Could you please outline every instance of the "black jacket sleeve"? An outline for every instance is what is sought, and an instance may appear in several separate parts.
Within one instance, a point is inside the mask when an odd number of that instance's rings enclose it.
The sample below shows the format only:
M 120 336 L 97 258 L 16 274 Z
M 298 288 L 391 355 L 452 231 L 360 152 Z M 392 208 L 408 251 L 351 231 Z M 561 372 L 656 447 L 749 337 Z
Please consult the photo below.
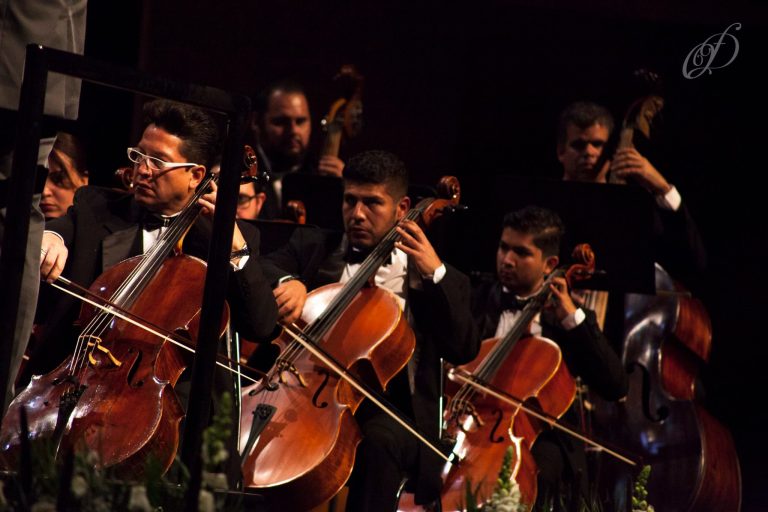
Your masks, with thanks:
M 594 312 L 585 309 L 586 318 L 582 323 L 570 330 L 566 330 L 561 327 L 554 315 L 542 315 L 543 334 L 555 340 L 562 350 L 564 359 L 571 373 L 582 378 L 588 386 L 606 400 L 617 400 L 626 395 L 628 388 L 628 377 L 618 356 L 611 347 L 607 339 L 599 328 Z
M 418 322 L 420 331 L 430 333 L 437 355 L 452 364 L 463 364 L 472 361 L 479 351 L 479 334 L 470 309 L 470 282 L 468 276 L 446 263 L 446 274 L 437 285 L 430 280 L 424 280 L 423 300 L 413 302 L 414 317 Z

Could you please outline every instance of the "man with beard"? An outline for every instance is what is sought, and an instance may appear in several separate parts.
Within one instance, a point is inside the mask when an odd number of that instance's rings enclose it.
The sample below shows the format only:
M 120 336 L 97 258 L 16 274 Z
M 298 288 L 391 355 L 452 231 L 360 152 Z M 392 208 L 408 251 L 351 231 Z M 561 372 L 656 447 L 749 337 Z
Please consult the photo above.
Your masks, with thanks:
M 395 293 L 416 336 L 416 351 L 410 362 L 389 383 L 386 396 L 395 407 L 413 420 L 419 429 L 433 439 L 438 439 L 441 357 L 455 365 L 467 362 L 476 355 L 478 338 L 470 310 L 469 280 L 464 274 L 442 261 L 417 223 L 403 219 L 410 207 L 407 171 L 403 162 L 393 154 L 383 151 L 367 151 L 350 159 L 343 173 L 344 190 L 342 209 L 345 231 L 344 235 L 318 230 L 297 230 L 286 246 L 264 258 L 265 273 L 277 284 L 274 293 L 283 323 L 293 323 L 303 312 L 307 292 L 325 284 L 349 281 L 361 267 L 362 262 L 395 226 L 402 239 L 394 244 L 389 262 L 381 266 L 375 274 L 375 285 Z M 361 404 L 355 415 L 364 437 L 357 449 L 355 465 L 349 484 L 350 491 L 346 510 L 357 512 L 395 510 L 398 491 L 404 478 L 408 478 L 415 489 L 417 503 L 427 503 L 437 498 L 441 488 L 440 470 L 443 462 L 394 420 L 367 401 Z
M 267 197 L 261 217 L 267 219 L 279 217 L 282 186 L 282 178 L 289 173 L 297 172 L 314 173 L 340 177 L 345 164 L 338 157 L 327 155 L 320 158 L 315 167 L 307 155 L 312 126 L 312 121 L 307 99 L 302 87 L 294 82 L 284 81 L 272 84 L 257 97 L 254 108 L 255 112 L 252 122 L 252 129 L 258 144 L 261 169 L 270 172 L 272 182 L 266 188 Z

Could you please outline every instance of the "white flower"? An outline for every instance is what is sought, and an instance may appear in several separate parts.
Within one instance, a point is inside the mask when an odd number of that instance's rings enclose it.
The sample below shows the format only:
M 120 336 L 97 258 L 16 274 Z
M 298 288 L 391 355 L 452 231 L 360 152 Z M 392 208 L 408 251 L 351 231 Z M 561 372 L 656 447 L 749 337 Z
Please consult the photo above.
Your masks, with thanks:
M 128 505 L 128 510 L 131 512 L 151 512 L 154 510 L 149 501 L 146 491 L 146 487 L 142 485 L 138 485 L 131 487 L 131 490 Z
M 198 503 L 198 508 L 199 512 L 215 512 L 215 502 L 213 493 L 205 490 L 201 490 L 199 494 Z
M 226 449 L 222 447 L 215 452 L 212 458 L 212 464 L 219 464 L 224 462 L 228 459 L 229 453 Z
M 32 505 L 30 512 L 56 512 L 56 508 L 55 504 L 47 501 L 39 501 Z
M 96 497 L 91 504 L 91 510 L 98 512 L 114 512 L 109 503 L 104 499 L 100 497 Z
M 203 472 L 203 482 L 209 487 L 215 489 L 228 489 L 228 484 L 225 473 L 217 473 Z
M 84 476 L 78 474 L 73 477 L 71 483 L 71 490 L 73 495 L 77 500 L 81 499 L 85 496 L 88 491 L 88 483 Z
M 93 450 L 89 450 L 85 456 L 85 460 L 88 465 L 95 467 L 99 465 L 101 461 L 100 455 L 97 451 Z

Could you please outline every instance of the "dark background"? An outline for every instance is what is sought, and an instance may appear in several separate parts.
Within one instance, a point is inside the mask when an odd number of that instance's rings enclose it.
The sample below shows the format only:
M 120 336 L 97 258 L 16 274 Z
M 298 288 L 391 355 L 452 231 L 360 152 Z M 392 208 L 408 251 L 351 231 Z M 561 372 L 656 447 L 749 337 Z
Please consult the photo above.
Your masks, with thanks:
M 482 183 L 492 183 L 496 174 L 560 178 L 555 152 L 555 128 L 558 112 L 571 101 L 587 98 L 607 105 L 619 119 L 635 91 L 630 72 L 642 66 L 662 74 L 666 103 L 661 124 L 654 131 L 652 159 L 669 181 L 677 185 L 698 223 L 710 256 L 707 274 L 690 285 L 704 301 L 713 320 L 714 344 L 711 362 L 703 371 L 708 409 L 733 431 L 743 469 L 744 511 L 764 510 L 768 503 L 764 472 L 768 452 L 763 445 L 766 420 L 764 370 L 768 350 L 762 318 L 768 281 L 764 267 L 768 246 L 765 223 L 763 183 L 766 124 L 764 57 L 768 11 L 765 1 L 731 2 L 728 6 L 704 2 L 583 2 L 576 6 L 564 1 L 477 1 L 460 8 L 429 2 L 417 5 L 399 0 L 367 2 L 311 2 L 292 0 L 276 2 L 191 1 L 167 0 L 163 2 L 90 2 L 85 54 L 173 78 L 251 94 L 273 79 L 291 77 L 305 84 L 313 114 L 314 142 L 320 140 L 318 122 L 337 94 L 331 80 L 341 63 L 354 63 L 365 77 L 364 102 L 365 126 L 361 135 L 342 148 L 342 157 L 373 147 L 391 150 L 406 160 L 414 181 L 431 184 L 444 173 L 461 177 L 469 204 L 481 205 L 486 198 Z M 124 148 L 138 140 L 134 98 L 86 85 L 81 108 L 81 124 L 90 135 L 91 171 L 94 184 L 108 183 L 113 169 L 125 163 Z M 740 21 L 738 56 L 730 66 L 692 80 L 685 79 L 680 70 L 687 54 L 696 44 Z M 489 266 L 492 253 L 477 266 Z

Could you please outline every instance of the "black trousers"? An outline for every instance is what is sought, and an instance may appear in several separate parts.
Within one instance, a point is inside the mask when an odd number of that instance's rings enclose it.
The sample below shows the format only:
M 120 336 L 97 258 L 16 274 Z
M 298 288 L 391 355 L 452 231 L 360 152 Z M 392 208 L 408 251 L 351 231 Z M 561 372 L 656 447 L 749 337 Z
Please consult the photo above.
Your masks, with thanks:
M 363 403 L 361 409 L 368 407 L 368 411 L 360 411 L 356 416 L 361 425 L 363 439 L 357 449 L 354 469 L 349 481 L 349 492 L 346 509 L 349 512 L 396 512 L 398 491 L 404 478 L 414 476 L 418 466 L 419 441 L 412 435 L 385 413 L 373 409 L 370 403 Z

